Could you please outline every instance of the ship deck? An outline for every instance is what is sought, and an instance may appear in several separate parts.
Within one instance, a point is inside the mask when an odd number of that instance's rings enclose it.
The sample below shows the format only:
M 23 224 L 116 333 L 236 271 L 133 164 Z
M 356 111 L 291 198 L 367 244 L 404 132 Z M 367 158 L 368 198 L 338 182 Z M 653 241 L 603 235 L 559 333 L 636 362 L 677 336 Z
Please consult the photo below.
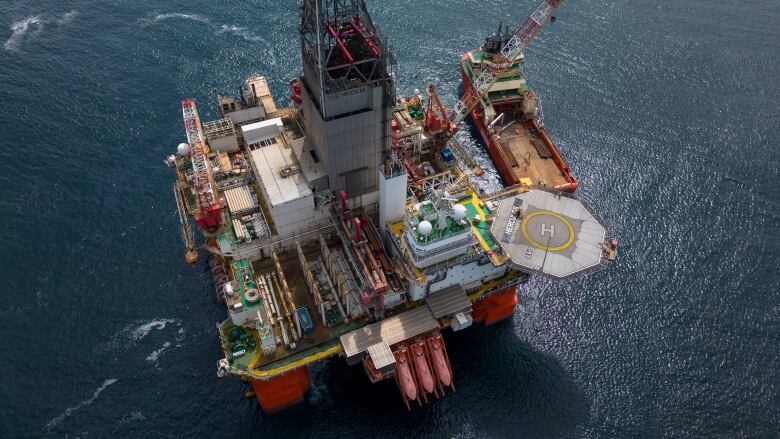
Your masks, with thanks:
M 509 160 L 512 172 L 516 175 L 518 180 L 525 178 L 531 179 L 531 184 L 540 187 L 554 187 L 564 185 L 567 181 L 561 170 L 552 158 L 552 152 L 544 139 L 532 133 L 531 128 L 528 123 L 516 121 L 512 125 L 507 127 L 499 136 L 499 145 Z
M 529 90 L 521 69 L 518 64 L 511 71 L 500 76 L 495 87 L 491 89 L 487 95 L 481 99 L 471 115 L 474 122 L 488 147 L 491 157 L 505 180 L 511 184 L 519 183 L 540 188 L 562 188 L 567 191 L 574 191 L 576 184 L 557 148 L 541 125 L 536 125 L 522 114 L 519 108 L 523 102 L 525 94 Z M 483 61 L 484 53 L 480 50 L 467 52 L 462 59 L 462 79 L 464 83 L 471 82 L 479 70 L 471 63 Z M 490 106 L 494 117 L 504 114 L 498 127 L 499 135 L 491 134 L 487 126 L 490 121 L 485 121 L 482 116 Z M 501 85 L 501 83 L 513 83 L 511 89 Z
M 364 320 L 348 321 L 330 328 L 323 324 L 319 311 L 309 290 L 296 252 L 288 251 L 277 255 L 293 299 L 297 307 L 304 306 L 308 308 L 314 326 L 310 333 L 304 333 L 295 349 L 290 349 L 282 343 L 278 345 L 275 353 L 268 355 L 263 353 L 255 330 L 247 330 L 255 339 L 257 349 L 233 360 L 233 366 L 250 374 L 262 376 L 269 371 L 284 370 L 298 362 L 308 363 L 307 359 L 318 359 L 323 352 L 329 356 L 341 351 L 337 340 L 341 335 L 366 325 Z M 273 260 L 269 257 L 253 263 L 254 272 L 260 277 L 275 272 Z M 304 254 L 310 261 L 316 259 L 320 253 L 319 246 L 303 247 Z M 229 319 L 220 325 L 220 334 L 225 345 L 226 335 L 234 325 Z M 279 324 L 275 322 L 273 326 L 275 335 L 280 336 Z
M 471 221 L 471 227 L 474 234 L 477 238 L 482 248 L 489 256 L 494 265 L 498 266 L 505 262 L 507 257 L 503 255 L 496 253 L 497 244 L 494 240 L 490 232 L 490 222 L 486 220 L 493 215 L 491 211 L 485 206 L 475 193 L 471 192 L 465 197 L 461 199 L 457 202 L 467 208 L 468 217 Z

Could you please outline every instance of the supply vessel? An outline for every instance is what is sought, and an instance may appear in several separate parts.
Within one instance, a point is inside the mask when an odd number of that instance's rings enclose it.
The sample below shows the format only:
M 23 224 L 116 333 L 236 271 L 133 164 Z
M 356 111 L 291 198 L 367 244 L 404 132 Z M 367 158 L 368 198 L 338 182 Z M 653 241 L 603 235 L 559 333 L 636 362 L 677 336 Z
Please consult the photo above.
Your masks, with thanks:
M 217 360 L 217 376 L 237 376 L 248 382 L 263 411 L 275 412 L 303 400 L 310 383 L 309 366 L 335 357 L 364 370 L 370 383 L 394 379 L 402 402 L 409 408 L 443 396 L 456 386 L 444 339 L 477 323 L 489 325 L 514 315 L 519 286 L 533 274 L 563 279 L 601 266 L 616 256 L 616 242 L 581 202 L 561 192 L 529 182 L 487 192 L 474 185 L 481 172 L 453 135 L 499 77 L 507 72 L 558 6 L 560 1 L 547 0 L 520 25 L 451 111 L 442 104 L 433 85 L 426 87 L 426 95 L 396 96 L 394 55 L 360 0 L 342 1 L 304 0 L 300 10 L 300 32 L 303 75 L 290 80 L 291 107 L 278 108 L 265 76 L 250 75 L 234 97 L 214 93 L 215 119 L 204 123 L 192 98 L 181 103 L 186 139 L 167 160 L 178 176 L 173 188 L 188 262 L 195 263 L 200 255 L 207 255 L 217 297 L 225 303 L 227 318 L 216 327 L 224 358 Z M 196 238 L 189 218 L 203 237 Z
M 528 86 L 522 67 L 524 57 L 521 53 L 510 67 L 499 74 L 495 83 L 471 111 L 471 118 L 504 182 L 509 185 L 524 184 L 573 193 L 578 185 L 569 166 L 544 128 L 541 100 Z M 486 39 L 482 47 L 466 52 L 461 59 L 461 71 L 464 90 L 473 87 L 473 82 L 493 61 L 513 35 L 512 30 L 499 27 L 498 31 Z

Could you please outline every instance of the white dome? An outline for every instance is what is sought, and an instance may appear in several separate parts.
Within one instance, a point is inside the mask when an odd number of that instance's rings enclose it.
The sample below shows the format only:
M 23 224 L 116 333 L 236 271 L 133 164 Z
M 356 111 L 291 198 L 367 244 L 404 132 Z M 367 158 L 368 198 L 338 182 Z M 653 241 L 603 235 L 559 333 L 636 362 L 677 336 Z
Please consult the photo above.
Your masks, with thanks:
M 466 207 L 462 205 L 457 204 L 453 206 L 453 219 L 456 221 L 460 221 L 466 218 L 468 212 L 467 211 Z
M 432 234 L 433 228 L 432 224 L 428 221 L 424 221 L 420 222 L 417 228 L 418 232 L 423 236 L 428 236 Z
M 189 154 L 189 145 L 186 143 L 180 143 L 177 148 L 177 152 L 179 156 L 184 156 Z

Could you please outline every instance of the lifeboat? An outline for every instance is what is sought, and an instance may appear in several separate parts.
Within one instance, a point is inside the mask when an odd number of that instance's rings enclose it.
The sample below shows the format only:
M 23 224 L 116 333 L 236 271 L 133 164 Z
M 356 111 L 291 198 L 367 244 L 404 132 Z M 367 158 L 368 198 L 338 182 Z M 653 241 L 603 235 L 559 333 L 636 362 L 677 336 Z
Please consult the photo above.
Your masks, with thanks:
M 411 346 L 413 359 L 419 382 L 424 392 L 429 394 L 435 392 L 435 384 L 424 348 L 424 343 L 417 343 Z
M 398 351 L 394 352 L 397 364 L 396 366 L 397 376 L 396 374 L 397 383 L 401 391 L 405 403 L 409 410 L 409 401 L 417 400 L 417 388 L 410 365 L 406 349 L 403 349 Z
M 441 335 L 435 335 L 427 340 L 427 343 L 431 357 L 433 368 L 439 381 L 442 386 L 454 388 L 451 371 L 445 346 Z

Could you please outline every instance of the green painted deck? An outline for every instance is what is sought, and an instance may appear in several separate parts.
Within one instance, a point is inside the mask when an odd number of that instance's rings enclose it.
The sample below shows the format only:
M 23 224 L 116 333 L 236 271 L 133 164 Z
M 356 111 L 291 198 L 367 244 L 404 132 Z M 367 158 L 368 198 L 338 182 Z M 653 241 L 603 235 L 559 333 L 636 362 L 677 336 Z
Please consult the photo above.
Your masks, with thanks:
M 233 264 L 235 272 L 235 279 L 237 283 L 243 306 L 248 309 L 255 308 L 262 306 L 262 298 L 257 300 L 253 305 L 249 303 L 246 298 L 246 291 L 250 289 L 257 289 L 256 279 L 251 262 L 247 259 L 236 260 Z M 247 283 L 240 274 L 241 273 L 245 273 L 249 275 L 250 279 Z
M 479 199 L 473 196 L 469 196 L 461 199 L 458 203 L 466 207 L 468 214 L 467 218 L 468 218 L 472 225 L 472 230 L 479 234 L 480 236 L 491 250 L 495 249 L 497 244 L 495 242 L 490 232 L 490 223 L 483 219 L 491 213 L 479 200 Z M 472 220 L 477 217 L 483 218 L 475 223 Z

